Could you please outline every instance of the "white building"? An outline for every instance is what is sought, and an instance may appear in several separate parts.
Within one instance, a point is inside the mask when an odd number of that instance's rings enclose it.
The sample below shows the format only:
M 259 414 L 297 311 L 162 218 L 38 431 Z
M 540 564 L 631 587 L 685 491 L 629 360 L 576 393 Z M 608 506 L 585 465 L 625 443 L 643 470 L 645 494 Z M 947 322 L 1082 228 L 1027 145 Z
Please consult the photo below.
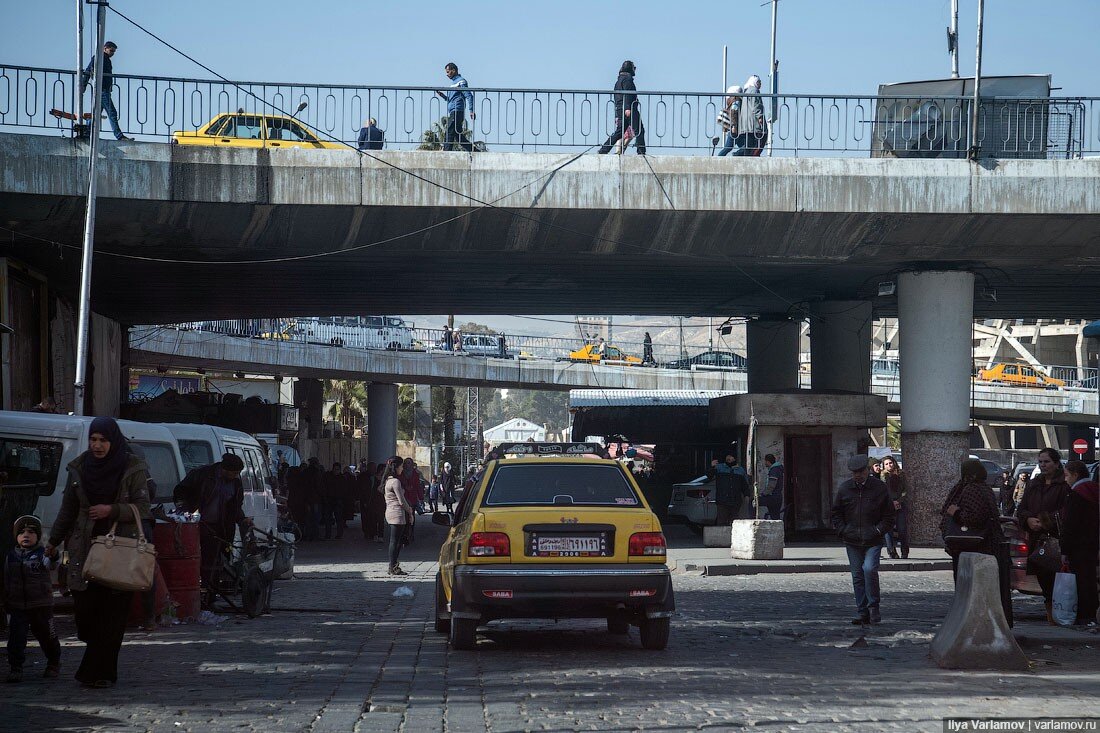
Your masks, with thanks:
M 484 440 L 490 444 L 495 445 L 506 442 L 523 442 L 529 439 L 540 442 L 546 440 L 546 432 L 545 428 L 525 419 L 519 418 L 514 418 L 483 431 Z

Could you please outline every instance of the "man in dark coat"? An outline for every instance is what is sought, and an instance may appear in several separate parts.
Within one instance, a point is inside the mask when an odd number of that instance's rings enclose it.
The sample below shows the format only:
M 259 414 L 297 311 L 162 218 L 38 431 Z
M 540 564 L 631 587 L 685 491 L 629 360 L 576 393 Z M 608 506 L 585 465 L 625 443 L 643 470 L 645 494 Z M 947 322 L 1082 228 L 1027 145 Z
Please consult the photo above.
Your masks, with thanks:
M 331 539 L 333 535 L 333 524 L 336 530 L 335 537 L 340 540 L 343 536 L 344 524 L 342 513 L 342 507 L 346 481 L 340 462 L 335 462 L 331 471 L 325 473 L 322 480 L 321 524 L 324 532 L 324 539 Z
M 599 154 L 607 154 L 623 136 L 625 127 L 629 126 L 632 130 L 637 153 L 642 156 L 646 153 L 645 130 L 641 122 L 640 107 L 636 90 L 634 79 L 636 67 L 632 61 L 626 59 L 621 66 L 617 81 L 613 87 L 616 92 L 613 96 L 615 111 L 615 129 L 604 144 L 599 150 Z
M 254 522 L 243 513 L 244 490 L 240 475 L 244 468 L 243 460 L 235 454 L 225 453 L 219 462 L 192 470 L 174 489 L 173 496 L 177 508 L 187 512 L 200 511 L 200 573 L 206 592 L 204 604 L 208 606 L 213 601 L 214 571 L 217 566 L 219 553 L 228 557 L 235 535 L 235 530 L 239 528 L 243 538 Z
M 847 463 L 853 477 L 840 485 L 835 496 L 831 513 L 832 525 L 845 545 L 849 562 L 858 614 L 852 624 L 880 623 L 881 619 L 880 609 L 879 566 L 885 533 L 895 525 L 895 511 L 886 486 L 879 478 L 870 475 L 867 456 L 855 455 Z

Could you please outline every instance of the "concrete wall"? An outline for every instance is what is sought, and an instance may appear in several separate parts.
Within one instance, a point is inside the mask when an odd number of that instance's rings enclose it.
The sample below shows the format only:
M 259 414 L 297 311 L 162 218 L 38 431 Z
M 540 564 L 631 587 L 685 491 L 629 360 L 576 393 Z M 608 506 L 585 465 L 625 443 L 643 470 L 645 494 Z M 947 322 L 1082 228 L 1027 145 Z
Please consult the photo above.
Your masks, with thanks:
M 709 416 L 710 428 L 723 429 L 747 426 L 754 417 L 762 425 L 803 426 L 833 425 L 872 428 L 886 425 L 886 398 L 878 395 L 823 394 L 806 391 L 788 393 L 740 394 L 710 400 Z

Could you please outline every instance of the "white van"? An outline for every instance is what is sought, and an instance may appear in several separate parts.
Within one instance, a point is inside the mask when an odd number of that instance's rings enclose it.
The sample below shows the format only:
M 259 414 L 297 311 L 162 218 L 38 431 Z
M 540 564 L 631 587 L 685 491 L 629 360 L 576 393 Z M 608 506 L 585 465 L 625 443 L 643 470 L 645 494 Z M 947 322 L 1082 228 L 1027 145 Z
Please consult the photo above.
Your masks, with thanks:
M 400 350 L 410 350 L 413 346 L 413 327 L 398 316 L 327 316 L 314 318 L 297 319 L 296 329 L 303 334 L 308 342 L 357 348 Z
M 88 431 L 93 418 L 24 412 L 0 411 L 0 468 L 6 475 L 4 487 L 34 487 L 39 495 L 36 504 L 31 511 L 42 519 L 47 536 L 60 508 L 67 479 L 66 466 L 88 448 Z M 135 446 L 147 464 L 156 486 L 155 502 L 171 502 L 172 491 L 185 474 L 183 460 L 173 436 L 164 426 L 118 419 L 119 427 L 129 442 Z
M 257 440 L 247 433 L 221 427 L 201 424 L 163 423 L 164 427 L 176 438 L 182 457 L 185 475 L 192 470 L 219 461 L 226 452 L 241 457 L 245 467 L 241 474 L 244 491 L 244 513 L 253 520 L 257 529 L 273 534 L 277 529 L 278 510 L 273 490 L 274 482 L 269 465 Z

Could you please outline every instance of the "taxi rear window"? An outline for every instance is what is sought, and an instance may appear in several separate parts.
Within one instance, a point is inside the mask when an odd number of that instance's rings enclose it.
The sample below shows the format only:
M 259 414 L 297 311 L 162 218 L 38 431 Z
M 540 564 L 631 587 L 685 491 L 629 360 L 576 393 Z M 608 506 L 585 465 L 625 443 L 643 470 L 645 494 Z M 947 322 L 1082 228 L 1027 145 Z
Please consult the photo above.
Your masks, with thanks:
M 533 463 L 529 465 L 500 465 L 493 473 L 483 506 L 579 505 L 594 506 L 640 506 L 641 502 L 619 467 L 589 464 L 574 465 Z

